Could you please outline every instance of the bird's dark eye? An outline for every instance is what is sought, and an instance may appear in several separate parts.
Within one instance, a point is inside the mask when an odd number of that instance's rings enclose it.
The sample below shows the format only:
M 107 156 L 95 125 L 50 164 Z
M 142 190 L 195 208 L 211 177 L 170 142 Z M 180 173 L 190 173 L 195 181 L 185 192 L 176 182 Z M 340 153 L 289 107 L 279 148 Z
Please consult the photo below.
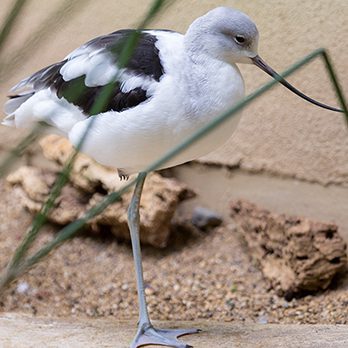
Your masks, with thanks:
M 235 37 L 235 41 L 239 44 L 242 44 L 246 41 L 244 36 L 240 35 L 236 35 Z

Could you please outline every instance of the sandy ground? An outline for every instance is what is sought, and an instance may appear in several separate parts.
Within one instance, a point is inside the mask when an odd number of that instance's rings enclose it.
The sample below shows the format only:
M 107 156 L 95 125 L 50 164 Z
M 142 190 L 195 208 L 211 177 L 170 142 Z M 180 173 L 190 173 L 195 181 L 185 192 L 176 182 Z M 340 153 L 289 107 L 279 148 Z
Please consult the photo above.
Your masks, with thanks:
M 125 321 L 112 318 L 104 319 L 45 318 L 6 313 L 0 315 L 0 346 L 6 348 L 55 348 L 59 347 L 88 348 L 96 347 L 109 348 L 128 348 L 135 331 L 135 321 Z M 301 325 L 291 324 L 285 325 L 269 324 L 271 325 L 256 324 L 215 322 L 211 320 L 198 320 L 193 323 L 189 321 L 179 322 L 154 322 L 157 327 L 166 328 L 192 328 L 193 325 L 202 329 L 199 334 L 186 336 L 180 339 L 184 342 L 198 348 L 209 348 L 213 347 L 226 348 L 264 348 L 268 347 L 279 348 L 346 348 L 348 344 L 348 329 L 346 325 Z M 155 346 L 159 348 L 164 346 Z
M 146 286 L 150 315 L 157 320 L 182 320 L 209 319 L 221 321 L 268 323 L 301 323 L 348 324 L 348 275 L 343 275 L 332 288 L 322 293 L 287 302 L 270 289 L 256 266 L 251 263 L 233 224 L 229 224 L 208 233 L 200 235 L 184 235 L 178 231 L 173 237 L 170 249 L 158 250 L 146 247 L 143 251 Z M 4 312 L 18 312 L 42 316 L 103 317 L 113 316 L 119 319 L 135 319 L 137 315 L 136 291 L 131 250 L 128 244 L 120 243 L 107 235 L 96 237 L 85 233 L 61 247 L 9 288 L 0 298 L 0 310 Z M 31 220 L 31 216 L 20 208 L 10 190 L 2 183 L 0 187 L 1 202 L 0 209 L 0 268 L 4 267 L 9 258 Z M 39 243 L 50 240 L 58 230 L 53 226 L 46 226 L 43 230 Z
M 238 165 L 247 170 L 265 170 L 275 173 L 323 183 L 343 183 L 348 186 L 348 139 L 344 120 L 339 115 L 322 110 L 302 101 L 284 88 L 276 87 L 246 108 L 238 130 L 225 146 L 205 157 L 208 161 L 232 165 Z M 346 37 L 348 9 L 347 0 L 292 0 L 256 1 L 234 0 L 176 0 L 172 6 L 152 23 L 150 27 L 165 28 L 184 32 L 193 20 L 215 6 L 232 6 L 245 12 L 257 23 L 260 33 L 260 54 L 275 70 L 282 71 L 299 59 L 320 47 L 328 48 L 343 88 L 348 92 L 348 81 L 346 72 L 348 68 L 347 52 L 348 46 L 337 38 Z M 6 100 L 7 90 L 21 79 L 45 66 L 60 60 L 72 50 L 94 37 L 120 29 L 134 26 L 152 0 L 104 0 L 94 1 L 30 0 L 20 19 L 16 22 L 14 30 L 0 55 L 1 64 L 7 65 L 0 73 L 0 105 Z M 313 98 L 331 105 L 338 105 L 322 62 L 317 59 L 290 78 L 290 82 Z M 249 64 L 240 64 L 248 94 L 270 79 L 265 73 Z M 0 158 L 2 149 L 9 149 L 24 133 L 0 126 Z M 13 0 L 1 0 L 0 19 L 4 18 Z M 65 14 L 57 15 L 57 8 L 68 2 L 72 4 Z M 48 24 L 42 25 L 49 18 Z

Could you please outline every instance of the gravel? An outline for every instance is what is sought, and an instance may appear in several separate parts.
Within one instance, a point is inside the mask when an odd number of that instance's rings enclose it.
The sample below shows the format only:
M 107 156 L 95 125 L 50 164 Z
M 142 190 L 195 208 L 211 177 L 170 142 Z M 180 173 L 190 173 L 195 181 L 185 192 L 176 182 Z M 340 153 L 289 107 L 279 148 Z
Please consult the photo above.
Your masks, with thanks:
M 153 319 L 162 320 L 190 320 L 208 318 L 221 321 L 268 323 L 303 323 L 348 324 L 348 275 L 343 273 L 334 286 L 324 292 L 288 302 L 275 293 L 249 258 L 243 242 L 238 239 L 234 224 L 227 224 L 214 229 L 208 233 L 200 234 L 177 234 L 173 236 L 169 247 L 163 250 L 159 250 L 149 247 L 143 247 L 144 273 L 150 314 Z M 7 289 L 0 298 L 0 310 L 6 312 L 22 312 L 46 316 L 105 317 L 114 316 L 120 319 L 134 319 L 137 315 L 137 301 L 131 249 L 128 243 L 118 243 L 109 233 L 99 237 L 82 234 L 62 246 Z M 30 221 L 32 217 L 16 205 L 16 198 L 4 185 L 0 183 L 0 194 L 2 198 L 0 208 L 0 268 L 4 268 Z M 37 246 L 52 239 L 57 230 L 55 226 L 47 225 L 40 236 Z

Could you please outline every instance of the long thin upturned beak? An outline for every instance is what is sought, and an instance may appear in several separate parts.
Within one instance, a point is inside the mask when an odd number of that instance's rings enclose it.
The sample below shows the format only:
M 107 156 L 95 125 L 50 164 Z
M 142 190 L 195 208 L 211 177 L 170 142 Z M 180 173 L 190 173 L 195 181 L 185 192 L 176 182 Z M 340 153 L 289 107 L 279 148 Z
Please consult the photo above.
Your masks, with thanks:
M 333 111 L 339 112 L 343 112 L 343 110 L 333 107 L 327 105 L 317 101 L 307 96 L 300 91 L 294 87 L 283 78 L 266 63 L 265 63 L 258 55 L 253 58 L 251 58 L 253 63 L 268 74 L 277 80 L 283 85 L 290 90 L 302 98 L 306 100 L 311 103 L 323 108 Z

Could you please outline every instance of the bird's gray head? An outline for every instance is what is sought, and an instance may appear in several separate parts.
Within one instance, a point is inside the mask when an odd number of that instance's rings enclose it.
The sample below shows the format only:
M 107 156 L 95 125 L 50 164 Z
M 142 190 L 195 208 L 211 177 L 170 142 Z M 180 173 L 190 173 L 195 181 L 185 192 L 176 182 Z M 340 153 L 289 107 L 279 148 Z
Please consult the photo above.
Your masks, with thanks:
M 319 102 L 307 96 L 290 84 L 268 65 L 258 54 L 258 44 L 259 34 L 256 26 L 248 16 L 237 10 L 225 7 L 219 7 L 210 11 L 205 15 L 195 20 L 189 28 L 185 36 L 185 41 L 186 49 L 191 52 L 191 57 L 197 59 L 208 56 L 227 63 L 252 63 L 277 80 L 287 88 L 302 98 L 318 106 L 334 111 L 343 112 L 342 110 Z
M 258 42 L 259 34 L 256 26 L 250 18 L 245 14 L 235 9 L 224 7 L 219 7 L 210 11 L 205 15 L 194 21 L 187 32 L 186 39 L 190 42 L 190 46 L 200 53 L 206 54 L 220 60 L 230 63 L 252 63 L 251 59 L 257 55 Z

